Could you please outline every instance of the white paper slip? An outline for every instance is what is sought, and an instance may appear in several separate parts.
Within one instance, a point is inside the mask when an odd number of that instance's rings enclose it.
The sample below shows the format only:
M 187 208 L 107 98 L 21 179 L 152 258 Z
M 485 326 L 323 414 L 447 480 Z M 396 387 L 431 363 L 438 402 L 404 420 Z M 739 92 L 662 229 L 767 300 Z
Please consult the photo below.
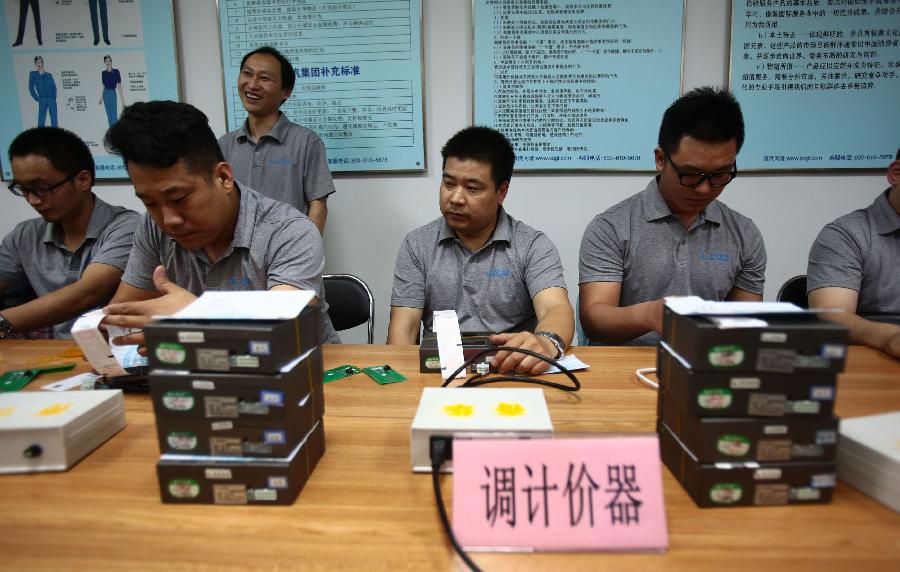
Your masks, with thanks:
M 669 297 L 665 299 L 666 306 L 675 312 L 682 315 L 741 315 L 809 313 L 809 312 L 793 304 L 785 302 L 723 302 L 707 301 L 697 296 L 685 296 L 681 297 Z
M 454 309 L 433 312 L 433 327 L 437 340 L 442 379 L 446 379 L 465 362 L 457 314 Z M 463 377 L 466 373 L 463 369 L 457 377 Z
M 117 345 L 110 343 L 110 349 L 112 354 L 123 368 L 130 368 L 148 365 L 148 359 L 138 353 L 138 345 L 134 344 L 128 345 Z M 109 340 L 141 331 L 140 329 L 126 328 L 122 328 L 114 326 L 106 326 Z
M 95 381 L 101 377 L 100 375 L 94 373 L 88 372 L 69 377 L 59 381 L 42 386 L 41 389 L 51 391 L 66 391 L 73 388 L 82 386 L 85 381 L 91 382 Z
M 569 354 L 556 361 L 566 368 L 570 371 L 575 371 L 589 369 L 589 365 L 582 361 L 573 354 Z M 555 366 L 551 366 L 545 373 L 546 374 L 561 373 L 561 370 Z
M 710 317 L 709 320 L 713 322 L 717 329 L 721 330 L 734 329 L 763 328 L 767 327 L 768 323 L 765 321 L 757 318 L 749 317 Z
M 252 291 L 230 292 L 217 291 L 205 292 L 195 301 L 172 316 L 159 318 L 186 319 L 254 320 L 285 320 L 295 318 L 311 301 L 315 296 L 315 292 L 310 290 L 270 290 L 266 291 Z

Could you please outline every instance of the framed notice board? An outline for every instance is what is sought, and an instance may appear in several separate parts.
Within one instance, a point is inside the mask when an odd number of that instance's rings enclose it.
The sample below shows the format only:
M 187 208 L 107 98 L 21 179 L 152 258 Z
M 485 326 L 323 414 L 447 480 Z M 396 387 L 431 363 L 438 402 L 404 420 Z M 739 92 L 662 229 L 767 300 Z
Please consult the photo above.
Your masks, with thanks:
M 17 134 L 26 129 L 39 126 L 56 126 L 70 130 L 83 139 L 94 155 L 97 179 L 124 179 L 128 176 L 120 157 L 109 155 L 102 142 L 106 131 L 117 120 L 124 106 L 140 101 L 160 99 L 179 100 L 179 91 L 172 0 L 99 0 L 32 2 L 5 0 L 0 13 L 0 97 L 4 112 L 0 133 L 4 180 L 13 178 L 6 151 Z
M 513 0 L 474 0 L 474 123 L 496 128 L 510 139 L 517 154 L 516 170 L 594 170 L 645 171 L 654 169 L 653 153 L 663 112 L 681 93 L 683 0 L 607 0 L 603 2 L 572 0 L 546 0 L 538 3 Z
M 785 3 L 768 0 L 733 0 L 730 84 L 743 109 L 747 130 L 746 142 L 737 159 L 741 170 L 824 169 L 884 169 L 893 160 L 900 142 L 900 0 L 855 0 L 851 2 L 829 2 L 822 0 Z
M 297 74 L 297 81 L 291 97 L 283 104 L 282 111 L 293 121 L 315 131 L 325 142 L 331 172 L 384 171 L 425 171 L 422 80 L 421 0 L 386 0 L 374 2 L 338 2 L 323 0 L 288 2 L 281 0 L 218 0 L 223 61 L 226 111 L 228 130 L 235 130 L 247 118 L 237 91 L 237 78 L 242 57 L 251 50 L 266 45 L 274 46 L 291 61 Z

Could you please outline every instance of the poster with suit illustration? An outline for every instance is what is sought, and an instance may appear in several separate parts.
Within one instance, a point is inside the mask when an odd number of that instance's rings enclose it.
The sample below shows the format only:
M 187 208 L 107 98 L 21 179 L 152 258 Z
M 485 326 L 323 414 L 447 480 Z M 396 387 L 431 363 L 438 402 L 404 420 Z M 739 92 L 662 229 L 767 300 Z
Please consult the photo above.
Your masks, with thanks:
M 23 129 L 42 126 L 56 126 L 71 130 L 80 136 L 93 152 L 99 179 L 125 179 L 127 175 L 120 158 L 109 155 L 102 143 L 106 130 L 115 123 L 124 107 L 135 102 L 156 99 L 179 100 L 179 91 L 172 0 L 3 0 L 0 17 L 0 95 L 5 119 L 0 125 L 0 159 L 4 181 L 12 178 L 5 154 L 11 141 Z

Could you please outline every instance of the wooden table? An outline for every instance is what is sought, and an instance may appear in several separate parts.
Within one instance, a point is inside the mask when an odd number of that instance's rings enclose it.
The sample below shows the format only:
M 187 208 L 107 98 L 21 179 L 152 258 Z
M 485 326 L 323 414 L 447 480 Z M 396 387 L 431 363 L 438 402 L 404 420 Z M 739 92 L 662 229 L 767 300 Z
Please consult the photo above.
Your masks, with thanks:
M 328 346 L 325 352 L 326 368 L 349 363 L 363 367 L 388 363 L 409 377 L 408 382 L 381 386 L 361 375 L 326 385 L 326 453 L 296 503 L 289 507 L 163 505 L 160 501 L 154 466 L 159 454 L 148 396 L 126 396 L 128 427 L 67 472 L 0 476 L 0 570 L 70 569 L 75 570 L 300 570 L 340 569 L 463 570 L 465 566 L 452 552 L 438 520 L 429 476 L 410 473 L 409 427 L 423 387 L 439 385 L 436 375 L 419 375 L 414 347 Z M 900 516 L 840 481 L 831 505 L 716 509 L 698 509 L 664 467 L 664 486 L 671 546 L 666 554 L 473 554 L 474 559 L 484 570 L 829 570 L 897 570 L 900 563 Z M 635 382 L 634 369 L 654 365 L 654 351 L 646 348 L 577 348 L 577 354 L 593 367 L 579 376 L 584 388 L 576 394 L 545 391 L 557 432 L 653 431 L 655 415 L 656 392 Z M 900 363 L 867 348 L 853 347 L 838 389 L 837 414 L 849 417 L 900 409 Z M 25 342 L 0 341 L 0 371 L 65 360 L 67 341 Z M 29 390 L 73 373 L 68 372 L 37 378 Z M 444 477 L 448 505 L 451 477 Z M 81 360 L 75 372 L 89 369 Z

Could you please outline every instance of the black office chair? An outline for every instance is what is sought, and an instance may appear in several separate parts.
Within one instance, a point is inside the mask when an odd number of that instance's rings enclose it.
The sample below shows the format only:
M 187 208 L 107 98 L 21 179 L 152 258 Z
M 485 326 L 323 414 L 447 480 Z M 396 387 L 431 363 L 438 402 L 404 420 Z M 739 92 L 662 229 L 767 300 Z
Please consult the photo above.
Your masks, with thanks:
M 777 301 L 782 302 L 790 302 L 802 308 L 809 308 L 807 293 L 807 275 L 798 275 L 787 280 L 782 286 L 778 292 L 777 297 Z
M 323 276 L 326 300 L 329 306 L 328 311 L 329 316 L 336 331 L 342 331 L 368 322 L 368 343 L 373 345 L 374 337 L 374 299 L 371 291 L 365 282 L 356 276 L 348 274 L 327 274 Z

